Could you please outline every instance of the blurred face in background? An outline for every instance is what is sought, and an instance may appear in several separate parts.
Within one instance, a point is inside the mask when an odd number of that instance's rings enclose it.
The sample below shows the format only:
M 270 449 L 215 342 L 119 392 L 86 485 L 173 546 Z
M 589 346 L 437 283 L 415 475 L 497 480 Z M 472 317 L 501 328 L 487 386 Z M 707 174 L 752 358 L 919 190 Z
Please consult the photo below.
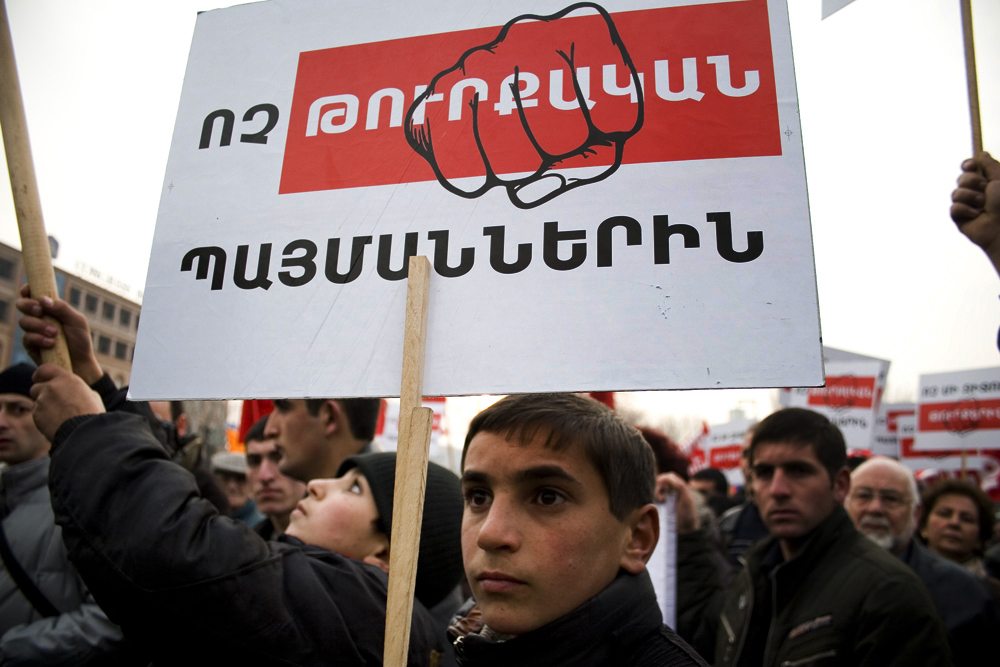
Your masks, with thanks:
M 15 393 L 0 394 L 0 461 L 12 465 L 43 457 L 49 452 L 49 442 L 36 428 L 33 418 L 34 403 L 29 397 Z
M 277 446 L 276 439 L 271 438 L 260 441 L 247 441 L 246 446 L 247 477 L 252 495 L 258 509 L 269 517 L 273 515 L 287 517 L 298 502 L 305 495 L 306 487 L 304 483 L 283 474 L 279 469 L 282 453 Z
M 927 508 L 928 514 L 927 521 L 922 533 L 930 548 L 941 555 L 958 562 L 963 562 L 973 557 L 981 546 L 979 538 L 979 518 L 977 505 L 970 497 L 960 494 L 944 494 L 938 498 L 933 507 Z
M 910 481 L 910 471 L 894 461 L 876 458 L 864 463 L 855 470 L 851 478 L 851 487 L 845 507 L 859 531 L 880 546 L 898 554 L 908 546 L 916 527 L 917 500 L 913 494 L 914 485 Z

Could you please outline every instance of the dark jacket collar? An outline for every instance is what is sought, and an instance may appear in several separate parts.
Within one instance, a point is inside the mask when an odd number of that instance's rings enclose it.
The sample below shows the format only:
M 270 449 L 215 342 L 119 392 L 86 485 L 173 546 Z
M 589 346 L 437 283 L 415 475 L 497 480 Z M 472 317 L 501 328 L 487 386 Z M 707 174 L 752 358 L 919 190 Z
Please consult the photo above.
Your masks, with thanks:
M 792 574 L 806 572 L 834 546 L 845 537 L 857 533 L 852 521 L 842 506 L 837 505 L 828 517 L 815 528 L 796 555 L 787 561 L 783 561 L 777 539 L 770 537 L 754 547 L 748 555 L 747 561 L 752 573 L 761 569 L 769 571 L 780 565 L 784 574 Z
M 536 630 L 505 641 L 495 641 L 478 634 L 466 635 L 455 642 L 460 664 L 469 667 L 493 665 L 546 665 L 571 665 L 578 666 L 612 664 L 612 656 L 633 646 L 643 634 L 661 630 L 662 618 L 648 574 L 632 575 L 620 571 L 615 580 L 599 594 L 568 614 Z

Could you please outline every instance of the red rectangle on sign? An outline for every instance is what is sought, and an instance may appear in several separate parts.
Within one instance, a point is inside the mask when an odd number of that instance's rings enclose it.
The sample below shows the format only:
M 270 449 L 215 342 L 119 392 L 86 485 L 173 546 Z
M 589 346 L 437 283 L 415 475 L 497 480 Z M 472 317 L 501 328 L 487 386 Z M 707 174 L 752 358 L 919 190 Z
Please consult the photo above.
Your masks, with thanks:
M 839 408 L 872 408 L 874 404 L 875 377 L 844 376 L 826 377 L 826 386 L 822 388 L 809 389 L 807 403 L 812 406 L 827 406 Z
M 576 12 L 550 20 L 514 20 L 503 26 L 334 48 L 300 53 L 279 190 L 283 194 L 420 181 L 499 177 L 551 169 L 782 154 L 766 0 L 577 16 Z M 638 96 L 633 77 L 638 76 L 643 95 Z
M 918 415 L 918 429 L 923 432 L 948 432 L 961 433 L 977 430 L 985 430 L 1000 429 L 1000 399 L 981 400 L 969 399 L 955 402 L 920 404 Z
M 715 448 L 710 451 L 709 462 L 709 467 L 722 470 L 739 468 L 741 461 L 742 445 L 733 445 Z

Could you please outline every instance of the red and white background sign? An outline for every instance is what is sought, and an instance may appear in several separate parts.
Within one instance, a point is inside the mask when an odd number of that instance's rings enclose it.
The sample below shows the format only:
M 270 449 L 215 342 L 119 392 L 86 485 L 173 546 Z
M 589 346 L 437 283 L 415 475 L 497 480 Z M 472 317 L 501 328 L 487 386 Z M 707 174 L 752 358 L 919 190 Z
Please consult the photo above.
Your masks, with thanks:
M 444 397 L 423 397 L 421 406 L 431 408 L 433 412 L 432 428 L 428 456 L 430 460 L 451 470 L 458 470 L 461 450 L 456 451 L 451 447 L 446 410 L 447 402 Z M 398 443 L 399 413 L 399 400 L 387 400 L 385 409 L 384 418 L 380 424 L 374 440 L 376 451 L 396 451 Z
M 874 430 L 871 450 L 873 455 L 900 458 L 900 444 L 899 419 L 905 417 L 912 417 L 916 411 L 916 406 L 912 403 L 881 403 Z
M 955 372 L 920 375 L 918 391 L 917 426 L 914 448 L 918 451 L 925 450 L 945 450 L 956 451 L 984 449 L 1000 449 L 1000 367 Z
M 707 434 L 692 447 L 690 455 L 692 461 L 691 472 L 710 467 L 723 471 L 731 483 L 738 486 L 744 483 L 741 466 L 741 458 L 746 432 L 754 422 L 746 419 L 734 419 L 729 422 L 710 426 Z
M 779 401 L 783 407 L 800 407 L 814 410 L 828 417 L 842 432 L 849 450 L 871 450 L 879 407 L 889 368 L 888 361 L 824 346 L 826 386 L 818 388 L 800 388 L 782 389 L 779 394 Z
M 817 300 L 787 11 L 784 0 L 624 0 L 609 4 L 514 0 L 498 3 L 447 0 L 332 3 L 325 0 L 269 0 L 199 14 L 162 191 L 130 389 L 136 399 L 396 395 L 399 386 L 407 256 L 426 255 L 432 264 L 424 391 L 432 396 L 553 390 L 615 390 L 819 385 L 822 380 Z
M 923 479 L 931 480 L 939 476 L 954 477 L 966 474 L 988 489 L 995 483 L 1000 467 L 1000 450 L 992 449 L 957 450 L 949 449 L 919 450 L 913 446 L 918 433 L 918 419 L 915 415 L 901 416 L 897 419 L 900 448 L 899 461 Z

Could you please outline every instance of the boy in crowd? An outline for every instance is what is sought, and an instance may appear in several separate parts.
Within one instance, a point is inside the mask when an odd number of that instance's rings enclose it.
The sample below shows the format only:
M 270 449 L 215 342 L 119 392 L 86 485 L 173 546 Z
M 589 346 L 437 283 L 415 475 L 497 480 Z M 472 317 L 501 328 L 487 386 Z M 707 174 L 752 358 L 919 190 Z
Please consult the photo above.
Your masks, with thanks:
M 267 415 L 256 422 L 245 434 L 245 456 L 249 485 L 258 510 L 267 517 L 253 528 L 265 539 L 272 539 L 280 535 L 287 529 L 292 511 L 305 494 L 306 485 L 300 481 L 285 475 L 279 469 L 282 453 L 274 438 L 265 438 L 264 433 Z
M 645 566 L 660 536 L 658 514 L 654 503 L 654 466 L 652 452 L 638 431 L 597 401 L 573 395 L 545 394 L 507 397 L 479 414 L 470 424 L 463 454 L 462 486 L 466 504 L 462 527 L 462 549 L 466 574 L 477 604 L 477 611 L 451 628 L 460 665 L 572 665 L 580 667 L 595 665 L 702 665 L 706 664 L 675 634 L 664 625 Z
M 200 498 L 191 475 L 170 461 L 142 417 L 121 412 L 105 413 L 101 400 L 80 377 L 46 363 L 35 374 L 36 424 L 53 441 L 50 483 L 53 506 L 72 560 L 109 616 L 121 622 L 125 635 L 148 651 L 154 664 L 230 663 L 300 665 L 382 665 L 384 631 L 394 458 L 393 454 L 354 457 L 343 463 L 336 479 L 314 480 L 293 514 L 286 535 L 277 541 L 265 542 L 249 527 L 220 515 L 214 507 Z M 443 632 L 426 611 L 453 589 L 461 576 L 459 534 L 462 501 L 457 477 L 432 463 L 428 475 L 408 662 L 412 665 L 435 665 L 443 648 Z M 26 349 L 35 352 L 53 344 L 55 331 L 40 318 L 49 314 L 71 330 L 87 326 L 81 315 L 61 301 L 24 299 L 18 301 Z M 89 335 L 66 335 L 74 367 L 93 363 Z

